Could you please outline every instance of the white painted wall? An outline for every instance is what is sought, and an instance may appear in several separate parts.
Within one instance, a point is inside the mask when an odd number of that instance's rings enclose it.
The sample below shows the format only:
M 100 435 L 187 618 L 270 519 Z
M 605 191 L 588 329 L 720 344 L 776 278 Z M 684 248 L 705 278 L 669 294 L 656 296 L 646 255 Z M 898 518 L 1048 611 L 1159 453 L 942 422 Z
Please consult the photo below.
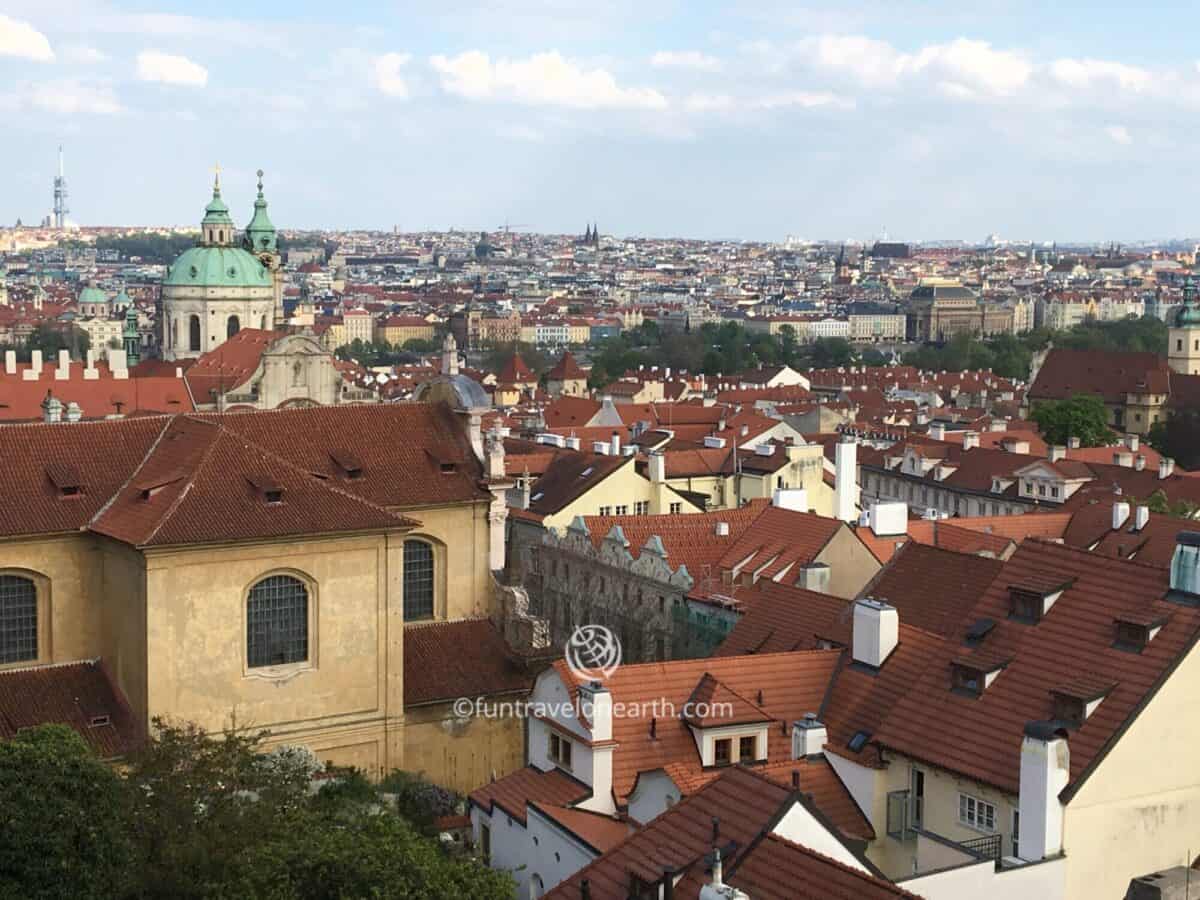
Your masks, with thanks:
M 533 808 L 527 808 L 526 850 L 527 870 L 526 878 L 532 880 L 532 874 L 540 875 L 546 892 L 593 861 L 597 855 L 578 841 L 567 836 L 562 829 Z M 518 892 L 518 899 L 529 895 Z
M 878 770 L 864 766 L 837 754 L 826 752 L 825 758 L 845 785 L 848 791 L 869 822 L 873 820 L 872 812 L 874 808 Z
M 824 825 L 823 826 L 801 802 L 795 801 L 773 829 L 772 833 L 833 859 L 847 866 L 862 872 L 870 872 Z
M 937 873 L 901 880 L 899 886 L 928 900 L 1054 900 L 1060 900 L 1064 897 L 1066 867 L 1065 858 L 1058 859 L 997 872 L 993 862 L 989 860 Z M 1126 886 L 1113 885 L 1112 897 L 1120 896 Z
M 628 797 L 628 814 L 635 820 L 643 825 L 648 823 L 680 800 L 681 794 L 678 788 L 665 772 L 659 770 L 640 774 L 635 789 Z
M 481 825 L 491 824 L 491 847 L 490 868 L 510 871 L 518 884 L 517 897 L 524 898 L 529 894 L 529 870 L 526 864 L 531 861 L 530 846 L 526 829 L 518 820 L 514 820 L 497 807 L 491 817 L 477 807 L 471 806 L 472 832 L 473 839 L 478 847 L 480 841 Z

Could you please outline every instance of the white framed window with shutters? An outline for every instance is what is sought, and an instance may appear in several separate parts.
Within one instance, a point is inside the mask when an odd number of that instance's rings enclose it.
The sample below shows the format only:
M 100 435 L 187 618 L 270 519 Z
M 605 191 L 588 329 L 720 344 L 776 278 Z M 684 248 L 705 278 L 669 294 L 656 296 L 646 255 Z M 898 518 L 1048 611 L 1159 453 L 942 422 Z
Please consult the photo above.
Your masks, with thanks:
M 996 830 L 996 806 L 968 794 L 958 793 L 958 819 L 959 823 L 972 829 L 993 834 Z

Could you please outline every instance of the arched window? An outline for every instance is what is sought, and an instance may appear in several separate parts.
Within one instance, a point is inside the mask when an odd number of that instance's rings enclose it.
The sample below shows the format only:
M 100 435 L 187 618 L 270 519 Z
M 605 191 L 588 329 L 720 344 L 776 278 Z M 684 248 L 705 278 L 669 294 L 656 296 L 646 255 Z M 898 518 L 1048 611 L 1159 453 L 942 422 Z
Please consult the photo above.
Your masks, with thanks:
M 404 542 L 404 577 L 403 600 L 404 617 L 406 621 L 432 617 L 434 613 L 434 556 L 433 547 L 425 541 L 409 539 Z
M 201 328 L 199 316 L 194 314 L 189 317 L 189 351 L 201 351 Z
M 287 575 L 272 575 L 256 583 L 249 592 L 247 611 L 247 658 L 249 667 L 274 666 L 307 661 L 309 654 L 309 593 L 306 585 L 300 579 Z
M 36 660 L 38 655 L 37 602 L 37 588 L 31 579 L 16 575 L 0 575 L 0 664 Z
M 233 337 L 240 329 L 240 321 L 238 315 L 230 315 L 227 320 L 227 338 Z

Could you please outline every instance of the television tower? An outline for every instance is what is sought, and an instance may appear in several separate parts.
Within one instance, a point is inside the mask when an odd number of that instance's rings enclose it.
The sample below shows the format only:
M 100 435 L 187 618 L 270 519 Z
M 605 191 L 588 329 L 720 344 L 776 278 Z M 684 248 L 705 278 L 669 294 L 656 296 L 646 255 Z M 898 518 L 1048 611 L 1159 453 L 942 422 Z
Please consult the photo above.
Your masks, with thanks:
M 63 150 L 61 144 L 58 149 L 58 173 L 54 180 L 54 196 L 53 219 L 54 226 L 58 231 L 66 228 L 68 211 L 67 200 L 68 195 L 64 171 Z

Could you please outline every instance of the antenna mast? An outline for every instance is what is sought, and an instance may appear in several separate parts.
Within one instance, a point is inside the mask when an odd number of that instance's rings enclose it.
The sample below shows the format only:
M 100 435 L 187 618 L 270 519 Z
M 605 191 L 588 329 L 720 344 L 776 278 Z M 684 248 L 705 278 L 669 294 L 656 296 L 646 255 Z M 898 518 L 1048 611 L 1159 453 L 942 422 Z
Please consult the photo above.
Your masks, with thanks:
M 58 147 L 58 173 L 53 182 L 54 192 L 53 223 L 56 230 L 65 230 L 69 209 L 67 203 L 68 194 L 65 176 L 62 145 Z

